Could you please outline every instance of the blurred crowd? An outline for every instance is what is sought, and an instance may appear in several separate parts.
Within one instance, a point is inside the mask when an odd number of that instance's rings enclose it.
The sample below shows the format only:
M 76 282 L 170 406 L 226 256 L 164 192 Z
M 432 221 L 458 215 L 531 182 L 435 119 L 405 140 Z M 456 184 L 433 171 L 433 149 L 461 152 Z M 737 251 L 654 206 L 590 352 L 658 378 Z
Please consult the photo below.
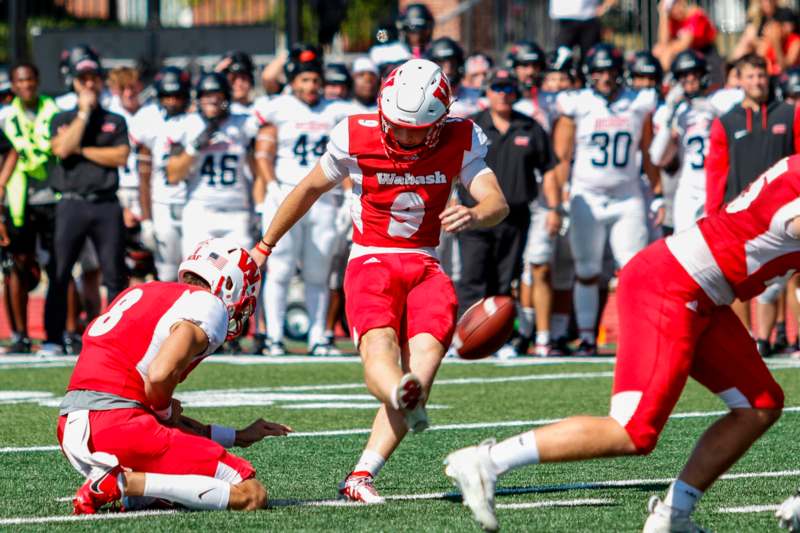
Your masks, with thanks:
M 60 68 L 68 92 L 55 98 L 39 93 L 37 65 L 23 62 L 9 67 L 7 83 L 1 89 L 0 197 L 4 205 L 0 226 L 5 313 L 12 330 L 8 353 L 78 354 L 82 329 L 101 312 L 101 285 L 107 302 L 128 285 L 153 279 L 175 281 L 180 260 L 203 238 L 226 237 L 249 249 L 269 222 L 278 204 L 323 155 L 331 128 L 347 115 L 376 112 L 380 81 L 399 64 L 415 56 L 438 62 L 449 79 L 455 96 L 449 115 L 474 119 L 493 140 L 488 160 L 509 200 L 512 215 L 499 227 L 443 237 L 437 253 L 456 284 L 462 312 L 481 297 L 509 293 L 519 301 L 516 334 L 497 356 L 596 354 L 600 318 L 617 270 L 646 243 L 685 228 L 739 194 L 765 169 L 800 146 L 795 100 L 800 96 L 800 43 L 796 13 L 776 0 L 750 0 L 747 28 L 727 58 L 715 48 L 715 23 L 701 8 L 680 0 L 660 1 L 657 40 L 652 50 L 621 50 L 603 41 L 602 17 L 616 1 L 552 1 L 549 13 L 557 25 L 556 47 L 547 52 L 532 39 L 509 44 L 501 56 L 479 51 L 467 54 L 458 42 L 445 36 L 434 39 L 435 19 L 426 4 L 409 4 L 394 24 L 381 27 L 369 52 L 350 61 L 331 61 L 316 46 L 298 43 L 259 72 L 249 54 L 237 50 L 225 55 L 211 72 L 195 72 L 167 65 L 150 81 L 134 67 L 103 68 L 101 54 L 86 44 L 64 51 Z M 304 339 L 313 355 L 339 355 L 335 334 L 347 331 L 342 288 L 354 209 L 350 183 L 337 188 L 293 231 L 291 253 L 271 259 L 259 311 L 246 340 L 226 347 L 233 352 L 279 355 L 288 354 L 285 338 Z M 753 312 L 757 318 L 753 334 L 764 357 L 789 348 L 785 321 L 799 319 L 796 277 L 776 280 L 755 303 L 737 302 L 736 311 L 747 325 Z M 28 322 L 29 293 L 39 285 L 43 272 L 47 274 L 43 343 L 32 347 Z M 455 190 L 452 202 L 471 202 L 465 190 Z

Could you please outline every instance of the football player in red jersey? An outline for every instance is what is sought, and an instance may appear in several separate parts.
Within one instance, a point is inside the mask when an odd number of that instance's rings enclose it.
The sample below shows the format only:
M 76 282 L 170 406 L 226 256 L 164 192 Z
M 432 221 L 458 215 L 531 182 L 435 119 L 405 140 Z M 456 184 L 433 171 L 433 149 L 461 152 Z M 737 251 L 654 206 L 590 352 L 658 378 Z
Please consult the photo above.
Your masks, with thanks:
M 75 514 L 93 514 L 103 505 L 121 501 L 125 508 L 146 507 L 156 500 L 164 500 L 195 509 L 252 510 L 266 506 L 267 493 L 249 462 L 226 451 L 231 446 L 246 447 L 268 436 L 286 435 L 292 429 L 259 419 L 243 430 L 213 425 L 206 425 L 182 415 L 180 402 L 172 397 L 175 388 L 202 360 L 227 340 L 239 336 L 255 304 L 255 295 L 261 272 L 247 251 L 221 239 L 203 241 L 179 267 L 179 283 L 153 282 L 132 287 L 121 293 L 101 316 L 87 326 L 82 349 L 60 408 L 57 436 L 67 460 L 87 479 L 73 499 Z
M 378 113 L 352 115 L 332 129 L 330 142 L 319 162 L 284 200 L 262 240 L 251 253 L 257 262 L 263 263 L 279 239 L 308 211 L 314 201 L 349 175 L 353 182 L 353 246 L 345 276 L 346 310 L 354 341 L 361 355 L 368 389 L 382 403 L 362 457 L 339 489 L 343 498 L 369 503 L 383 503 L 372 481 L 409 429 L 422 432 L 428 425 L 425 405 L 435 375 L 453 335 L 457 305 L 453 284 L 443 272 L 435 255 L 441 229 L 454 233 L 469 228 L 494 226 L 506 216 L 508 208 L 494 173 L 484 164 L 487 140 L 480 128 L 467 119 L 447 119 L 452 98 L 449 83 L 438 65 L 427 60 L 413 59 L 396 68 L 382 84 Z M 478 202 L 475 207 L 446 206 L 453 186 L 457 178 Z
M 749 300 L 790 269 L 800 269 L 800 156 L 790 156 L 770 168 L 718 213 L 699 220 L 693 227 L 656 242 L 637 254 L 620 272 L 618 291 L 620 333 L 609 416 L 604 417 L 574 416 L 496 443 L 492 440 L 451 453 L 446 460 L 446 472 L 461 489 L 465 501 L 485 530 L 496 530 L 498 525 L 494 510 L 494 489 L 497 477 L 512 469 L 542 462 L 562 462 L 651 452 L 690 375 L 726 403 L 730 411 L 707 429 L 698 442 L 678 478 L 670 485 L 664 502 L 654 495 L 647 506 L 650 513 L 644 527 L 644 533 L 700 532 L 691 515 L 702 494 L 749 449 L 752 444 L 779 418 L 784 404 L 784 394 L 759 355 L 755 343 L 730 306 L 734 299 Z M 800 499 L 789 499 L 779 514 L 785 524 L 800 523 Z

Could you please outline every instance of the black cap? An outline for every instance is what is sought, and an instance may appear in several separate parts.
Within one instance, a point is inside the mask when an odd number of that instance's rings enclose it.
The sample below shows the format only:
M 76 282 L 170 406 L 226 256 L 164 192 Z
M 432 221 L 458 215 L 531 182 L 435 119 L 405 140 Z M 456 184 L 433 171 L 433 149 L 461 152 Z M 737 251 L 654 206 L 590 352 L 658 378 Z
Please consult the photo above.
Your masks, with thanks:
M 653 55 L 650 51 L 645 50 L 641 50 L 636 52 L 628 63 L 628 71 L 629 77 L 652 77 L 660 84 L 663 77 L 663 70 L 661 64 Z
M 623 62 L 622 55 L 619 49 L 612 45 L 607 43 L 599 43 L 591 48 L 587 54 L 583 67 L 586 75 L 595 72 L 610 70 L 617 70 L 621 75 L 623 68 Z
M 252 81 L 255 68 L 255 66 L 250 55 L 242 51 L 232 51 L 225 55 L 224 59 L 229 59 L 230 61 L 224 72 L 227 73 L 239 73 L 246 74 Z
M 497 85 L 511 85 L 516 87 L 520 84 L 518 79 L 512 70 L 505 68 L 499 68 L 492 71 L 488 77 L 487 82 L 488 86 Z
M 512 67 L 528 64 L 534 64 L 544 68 L 546 61 L 545 52 L 537 43 L 530 41 L 520 41 L 513 44 L 509 53 L 509 57 Z

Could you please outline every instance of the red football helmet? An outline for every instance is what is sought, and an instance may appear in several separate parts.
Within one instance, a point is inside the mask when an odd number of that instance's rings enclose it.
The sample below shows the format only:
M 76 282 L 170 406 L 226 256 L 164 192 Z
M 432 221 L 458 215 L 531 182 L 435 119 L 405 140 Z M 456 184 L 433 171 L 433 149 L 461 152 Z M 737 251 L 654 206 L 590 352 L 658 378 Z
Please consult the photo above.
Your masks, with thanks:
M 209 239 L 198 244 L 197 248 L 179 266 L 179 280 L 186 271 L 197 275 L 208 283 L 212 294 L 220 298 L 227 308 L 229 317 L 227 339 L 232 339 L 242 334 L 247 319 L 253 314 L 256 303 L 256 295 L 261 279 L 260 270 L 248 251 L 224 239 Z
M 437 64 L 425 59 L 412 59 L 395 68 L 383 82 L 378 100 L 378 113 L 381 124 L 381 137 L 389 158 L 400 160 L 412 160 L 417 158 L 426 150 L 436 146 L 452 101 L 452 93 L 448 79 Z M 407 148 L 398 143 L 391 127 L 415 129 L 430 128 L 423 142 L 418 146 Z

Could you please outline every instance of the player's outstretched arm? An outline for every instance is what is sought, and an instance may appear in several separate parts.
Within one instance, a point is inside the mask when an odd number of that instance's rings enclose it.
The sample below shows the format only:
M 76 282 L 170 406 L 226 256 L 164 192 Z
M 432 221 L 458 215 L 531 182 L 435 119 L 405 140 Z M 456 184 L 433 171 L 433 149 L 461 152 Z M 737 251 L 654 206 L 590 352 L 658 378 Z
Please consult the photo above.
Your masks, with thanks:
M 442 227 L 446 232 L 453 233 L 477 227 L 491 227 L 502 221 L 509 214 L 509 207 L 497 181 L 496 175 L 489 171 L 480 174 L 472 179 L 469 185 L 469 193 L 477 202 L 474 207 L 467 207 L 463 205 L 453 205 L 445 209 L 440 215 Z
M 167 412 L 170 408 L 173 392 L 184 372 L 194 357 L 202 353 L 207 349 L 209 341 L 207 335 L 199 326 L 187 321 L 180 321 L 173 326 L 170 334 L 162 344 L 156 356 L 149 365 L 145 379 L 145 392 L 151 407 L 163 419 L 169 419 L 171 414 Z
M 336 182 L 329 180 L 318 162 L 305 178 L 292 190 L 279 207 L 271 223 L 262 239 L 262 243 L 269 248 L 273 247 L 285 233 L 299 221 L 322 194 L 336 186 Z M 249 252 L 259 266 L 263 266 L 266 260 L 266 256 L 257 245 Z
M 562 190 L 569 181 L 570 172 L 573 154 L 575 134 L 576 127 L 573 119 L 562 115 L 557 120 L 554 127 L 553 136 L 553 150 L 559 161 L 554 170 L 557 181 Z

